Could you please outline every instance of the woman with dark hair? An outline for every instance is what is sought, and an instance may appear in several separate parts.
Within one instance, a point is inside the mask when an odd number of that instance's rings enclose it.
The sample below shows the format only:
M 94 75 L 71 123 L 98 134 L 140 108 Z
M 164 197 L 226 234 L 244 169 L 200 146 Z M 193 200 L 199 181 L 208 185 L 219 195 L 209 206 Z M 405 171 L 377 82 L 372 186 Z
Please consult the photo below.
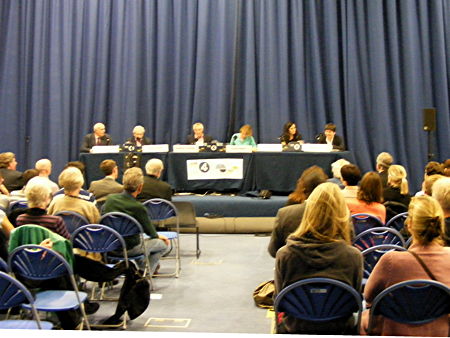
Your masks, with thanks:
M 438 202 L 430 196 L 425 195 L 412 198 L 408 211 L 408 217 L 405 223 L 408 230 L 412 236 L 412 243 L 408 250 L 403 252 L 397 251 L 389 251 L 382 256 L 371 273 L 364 290 L 364 297 L 369 308 L 375 297 L 388 287 L 400 282 L 417 279 L 434 279 L 450 287 L 450 248 L 444 247 L 441 238 L 444 233 L 444 217 L 442 209 Z M 377 317 L 374 329 L 370 334 L 388 336 L 426 336 L 431 337 L 448 336 L 449 326 L 447 313 L 436 320 L 426 324 L 416 325 L 403 324 L 381 317 Z M 364 311 L 360 334 L 365 334 L 368 326 L 369 311 Z M 425 271 L 420 261 L 430 270 L 431 274 Z
M 328 178 L 326 174 L 323 169 L 315 165 L 304 170 L 297 182 L 296 189 L 288 196 L 288 200 L 285 206 L 296 204 L 301 204 L 306 200 L 308 196 L 318 184 L 324 183 Z
M 357 193 L 357 198 L 347 198 L 346 201 L 351 214 L 363 213 L 372 215 L 378 218 L 384 224 L 386 220 L 386 207 L 382 204 L 383 198 L 383 193 L 382 182 L 379 175 L 375 172 L 368 172 L 363 177 L 360 183 L 359 189 Z
M 302 141 L 302 136 L 298 131 L 295 123 L 293 122 L 288 122 L 284 125 L 283 129 L 283 133 L 280 137 L 281 144 L 284 146 L 288 144 L 290 142 L 295 142 Z

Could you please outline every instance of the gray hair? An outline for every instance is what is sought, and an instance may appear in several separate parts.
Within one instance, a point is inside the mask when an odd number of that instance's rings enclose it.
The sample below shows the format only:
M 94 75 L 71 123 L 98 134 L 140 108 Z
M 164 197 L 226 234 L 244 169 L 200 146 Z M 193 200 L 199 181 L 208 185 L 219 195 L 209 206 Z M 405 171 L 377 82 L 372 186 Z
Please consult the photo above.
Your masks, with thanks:
M 43 206 L 45 207 L 45 204 L 50 197 L 51 195 L 51 190 L 47 185 L 43 184 L 36 184 L 27 189 L 25 189 L 25 192 L 27 200 L 28 206 L 32 208 Z
M 136 125 L 133 129 L 133 133 L 140 132 L 145 133 L 145 128 L 143 126 L 139 125 L 137 127 Z
M 78 168 L 74 167 L 69 167 L 64 170 L 61 173 L 58 178 L 58 182 L 61 187 L 63 187 L 66 192 L 71 192 L 76 190 L 82 187 L 84 183 L 84 180 L 82 172 Z
M 160 173 L 164 168 L 164 164 L 163 163 L 160 159 L 154 158 L 152 158 L 146 163 L 145 168 L 147 174 L 150 175 L 156 175 Z
M 449 178 L 445 177 L 446 178 L 441 178 L 439 179 L 433 184 L 432 189 L 432 197 L 436 199 L 439 203 L 444 211 L 446 212 L 450 212 L 450 176 Z
M 135 167 L 133 167 L 128 169 L 124 172 L 123 179 L 123 184 L 124 188 L 127 192 L 132 193 L 136 191 L 138 189 L 139 185 L 143 184 L 144 180 L 143 179 L 143 173 L 141 168 Z

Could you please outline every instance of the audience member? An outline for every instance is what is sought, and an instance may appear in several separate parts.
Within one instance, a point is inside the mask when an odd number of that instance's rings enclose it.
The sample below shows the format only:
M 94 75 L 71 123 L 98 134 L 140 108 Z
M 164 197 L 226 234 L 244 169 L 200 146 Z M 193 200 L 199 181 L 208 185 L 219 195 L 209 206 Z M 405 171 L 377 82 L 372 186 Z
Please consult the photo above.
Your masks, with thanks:
M 404 167 L 400 165 L 392 165 L 388 170 L 388 186 L 384 189 L 383 196 L 385 202 L 391 201 L 395 202 L 400 203 L 408 207 L 411 198 L 409 194 L 409 190 L 406 171 Z
M 364 297 L 369 307 L 377 295 L 388 287 L 402 281 L 418 279 L 432 279 L 419 262 L 423 261 L 434 276 L 436 280 L 450 287 L 450 248 L 443 247 L 441 237 L 444 230 L 444 220 L 442 209 L 436 200 L 428 196 L 413 197 L 409 206 L 408 217 L 405 224 L 412 236 L 412 243 L 407 252 L 393 251 L 388 251 L 379 260 L 369 277 L 364 289 Z M 445 314 L 433 322 L 419 325 L 412 325 L 395 322 L 383 317 L 378 317 L 372 335 L 395 336 L 427 336 L 432 337 L 447 336 L 449 329 L 448 316 Z M 368 311 L 364 311 L 362 326 L 362 333 L 366 333 L 368 325 Z
M 142 126 L 138 125 L 133 128 L 133 136 L 127 139 L 125 143 L 130 143 L 138 147 L 140 147 L 144 145 L 148 145 L 152 144 L 152 143 L 151 139 L 145 136 L 145 128 Z
M 200 146 L 206 144 L 211 143 L 214 139 L 210 136 L 205 134 L 204 131 L 204 126 L 202 123 L 198 122 L 193 124 L 192 128 L 193 132 L 193 134 L 188 135 L 187 138 L 186 143 L 189 144 L 195 144 Z
M 171 186 L 167 183 L 160 180 L 164 167 L 163 163 L 160 159 L 152 158 L 147 162 L 145 166 L 146 174 L 148 174 L 144 176 L 144 183 L 141 193 L 136 197 L 140 201 L 145 201 L 154 198 L 160 198 L 171 201 L 173 192 Z
M 1 224 L 0 231 L 0 256 L 3 260 L 7 261 L 8 257 L 8 240 L 11 232 L 14 228 L 14 227 L 10 222 L 8 218 L 3 210 L 0 210 L 0 226 Z
M 91 152 L 92 147 L 95 146 L 105 145 L 109 145 L 113 144 L 110 135 L 106 134 L 106 126 L 102 123 L 96 123 L 93 128 L 93 133 L 88 134 L 84 137 L 82 145 L 80 151 L 86 153 Z
M 11 152 L 5 152 L 0 154 L 0 173 L 5 181 L 3 183 L 9 193 L 14 190 L 19 190 L 23 187 L 24 183 L 23 178 L 23 173 L 16 170 L 18 164 L 16 160 L 15 154 Z
M 96 206 L 96 200 L 94 194 L 82 188 L 79 193 L 79 198 L 83 199 L 92 203 Z M 72 162 L 68 162 L 64 168 L 65 169 L 72 167 L 78 168 L 84 177 L 85 169 L 85 164 L 79 161 L 70 161 Z M 64 195 L 64 189 L 62 188 L 56 192 L 53 196 L 55 199 Z
M 253 133 L 252 128 L 249 124 L 244 124 L 240 129 L 240 133 L 236 133 L 231 137 L 230 144 L 233 145 L 251 145 L 254 149 L 257 146 L 255 141 L 253 137 Z
M 317 139 L 317 143 L 322 144 L 327 144 L 332 145 L 332 146 L 334 150 L 343 151 L 345 150 L 345 145 L 342 137 L 337 135 L 336 134 L 336 125 L 332 123 L 329 123 L 325 125 L 324 129 L 324 133 L 319 134 L 316 139 Z
M 424 195 L 432 196 L 432 189 L 436 181 L 438 181 L 438 180 L 446 177 L 447 176 L 435 174 L 437 175 L 431 175 L 425 178 L 424 182 L 423 183 L 423 189 Z
M 92 181 L 89 188 L 89 192 L 93 194 L 97 202 L 100 203 L 104 202 L 109 194 L 117 193 L 121 193 L 123 190 L 123 185 L 117 182 L 118 174 L 119 170 L 117 165 L 115 161 L 110 159 L 106 159 L 100 163 L 100 169 L 105 176 L 104 178 L 96 181 Z
M 443 162 L 444 174 L 445 176 L 450 177 L 450 159 L 448 159 Z
M 392 155 L 386 152 L 382 152 L 377 156 L 376 161 L 376 170 L 380 176 L 381 180 L 382 180 L 382 184 L 384 188 L 387 187 L 388 170 L 390 166 L 391 166 L 393 162 L 393 158 Z
M 380 176 L 375 172 L 368 172 L 362 178 L 356 198 L 346 198 L 346 202 L 351 214 L 352 215 L 360 213 L 370 214 L 376 217 L 385 225 L 386 219 L 386 207 L 382 204 L 383 200 L 383 189 Z
M 38 176 L 36 176 L 30 179 L 27 184 L 28 188 L 25 189 L 27 189 L 37 184 L 43 184 L 47 185 L 50 189 L 52 194 L 56 193 L 59 189 L 58 185 L 54 182 L 49 179 L 49 177 L 52 171 L 52 164 L 50 160 L 46 159 L 41 159 L 37 161 L 35 165 L 35 169 L 39 172 Z
M 439 203 L 442 208 L 444 214 L 445 222 L 445 231 L 442 237 L 444 241 L 445 246 L 450 246 L 450 178 L 445 177 L 436 181 L 432 187 L 432 197 L 436 199 Z
M 424 173 L 425 179 L 427 176 L 436 175 L 444 175 L 444 166 L 440 163 L 435 161 L 431 161 L 427 163 L 424 169 Z
M 10 200 L 26 200 L 25 193 L 26 186 L 29 181 L 34 177 L 38 176 L 40 172 L 36 169 L 28 169 L 23 172 L 24 186 L 19 190 L 11 191 L 10 194 Z
M 361 174 L 360 170 L 355 164 L 350 164 L 342 166 L 341 171 L 341 177 L 344 187 L 341 191 L 345 199 L 349 198 L 353 199 L 357 197 L 358 190 L 359 190 L 358 184 L 361 178 Z
M 6 211 L 8 209 L 9 203 L 9 196 L 10 194 L 6 188 L 3 183 L 4 181 L 3 177 L 0 172 L 0 210 Z
M 286 244 L 286 240 L 289 235 L 297 229 L 302 220 L 308 197 L 319 184 L 326 182 L 327 176 L 323 170 L 317 166 L 312 166 L 304 171 L 298 181 L 296 190 L 290 196 L 292 204 L 278 210 L 268 249 L 271 256 L 275 257 L 277 251 Z
M 359 250 L 351 246 L 351 232 L 349 218 L 349 212 L 338 186 L 334 183 L 326 182 L 316 187 L 307 200 L 304 216 L 297 230 L 288 237 L 286 246 L 279 249 L 276 255 L 275 270 L 275 296 L 286 287 L 299 280 L 317 277 L 336 279 L 346 283 L 359 291 L 361 287 L 363 268 L 363 257 Z M 352 334 L 349 328 L 354 326 L 353 316 L 324 323 L 309 322 L 290 316 L 284 315 L 281 321 L 277 318 L 278 323 L 277 328 L 277 333 L 330 334 Z
M 302 141 L 302 136 L 298 131 L 295 123 L 293 122 L 287 122 L 283 127 L 283 133 L 280 137 L 280 141 L 283 146 L 285 146 L 290 142 L 298 142 Z
M 104 212 L 123 212 L 135 218 L 141 225 L 144 231 L 149 237 L 146 238 L 144 243 L 145 247 L 145 254 L 149 257 L 150 265 L 150 275 L 153 275 L 158 265 L 160 257 L 167 252 L 169 242 L 167 238 L 157 233 L 148 216 L 146 208 L 141 203 L 136 200 L 136 198 L 142 190 L 144 182 L 142 169 L 135 167 L 126 170 L 123 177 L 124 192 L 120 194 L 113 194 L 108 196 L 104 205 Z M 141 244 L 139 235 L 133 235 L 125 238 L 127 250 L 129 256 L 141 254 Z
M 328 182 L 330 182 L 334 183 L 338 185 L 340 189 L 344 189 L 344 185 L 342 182 L 341 169 L 344 165 L 351 164 L 350 162 L 344 159 L 339 159 L 331 164 L 331 169 L 333 176 L 333 177 L 328 179 Z

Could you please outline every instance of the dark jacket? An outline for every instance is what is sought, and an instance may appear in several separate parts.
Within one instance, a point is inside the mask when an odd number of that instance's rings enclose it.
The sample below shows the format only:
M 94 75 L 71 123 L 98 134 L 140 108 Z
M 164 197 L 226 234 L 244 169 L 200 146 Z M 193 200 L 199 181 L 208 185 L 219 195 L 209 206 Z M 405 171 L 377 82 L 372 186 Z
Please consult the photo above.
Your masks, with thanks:
M 197 140 L 193 134 L 191 134 L 187 136 L 186 144 L 194 144 L 196 143 L 198 139 Z M 211 143 L 213 140 L 213 138 L 209 135 L 204 134 L 203 139 L 204 139 L 204 143 Z
M 94 133 L 90 133 L 85 136 L 81 147 L 80 152 L 89 152 L 92 147 L 96 145 L 95 135 Z M 105 134 L 101 139 L 101 144 L 99 145 L 113 145 L 112 140 L 109 134 Z
M 332 141 L 333 148 L 341 151 L 344 151 L 346 148 L 342 137 L 337 135 L 334 135 L 333 142 Z M 322 144 L 326 144 L 326 135 L 321 133 L 317 140 L 317 143 Z
M 1 168 L 0 171 L 1 174 L 4 179 L 4 183 L 3 183 L 9 192 L 16 190 L 21 190 L 24 185 L 23 173 L 19 171 L 5 168 Z
M 144 145 L 149 145 L 153 144 L 152 140 L 149 138 L 145 136 L 144 136 L 142 140 L 141 139 L 141 144 Z M 129 138 L 128 138 L 125 143 L 132 143 L 132 144 L 136 145 L 136 140 L 134 136 Z
M 403 204 L 407 207 L 408 207 L 411 199 L 411 197 L 409 194 L 403 195 L 400 193 L 400 188 L 395 188 L 391 186 L 388 186 L 384 189 L 383 194 L 384 202 L 391 201 L 398 202 Z
M 280 142 L 283 143 L 288 144 L 290 142 L 295 142 L 300 141 L 302 140 L 302 136 L 299 132 L 298 134 L 296 134 L 292 140 L 289 140 L 290 136 L 290 134 L 282 134 L 280 137 Z
M 139 201 L 143 202 L 153 198 L 160 198 L 165 199 L 171 201 L 172 195 L 172 190 L 171 186 L 167 183 L 158 179 L 154 176 L 150 175 L 144 175 L 144 184 L 141 193 L 136 197 Z
M 276 255 L 275 278 L 275 296 L 284 288 L 299 280 L 318 277 L 329 278 L 341 281 L 348 284 L 360 292 L 363 273 L 363 257 L 360 251 L 342 241 L 324 243 L 312 238 L 294 238 L 290 237 L 287 241 L 287 245 L 279 250 Z M 348 325 L 345 321 L 341 320 L 332 322 L 316 324 L 286 316 L 283 322 L 286 329 L 289 333 L 312 333 L 318 334 L 331 331 L 337 333 L 342 332 Z

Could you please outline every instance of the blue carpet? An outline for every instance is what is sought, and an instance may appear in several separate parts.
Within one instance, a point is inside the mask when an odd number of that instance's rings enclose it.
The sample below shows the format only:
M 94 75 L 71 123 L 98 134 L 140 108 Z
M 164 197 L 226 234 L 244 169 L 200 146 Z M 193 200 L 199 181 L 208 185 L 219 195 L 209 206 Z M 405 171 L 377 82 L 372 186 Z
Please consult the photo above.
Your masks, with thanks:
M 185 196 L 174 196 L 173 201 L 192 202 L 195 208 L 197 217 L 275 217 L 278 209 L 286 205 L 287 200 L 287 196 L 273 196 L 269 199 L 263 199 L 255 197 L 229 196 L 213 196 L 207 195 L 205 196 L 191 195 Z

